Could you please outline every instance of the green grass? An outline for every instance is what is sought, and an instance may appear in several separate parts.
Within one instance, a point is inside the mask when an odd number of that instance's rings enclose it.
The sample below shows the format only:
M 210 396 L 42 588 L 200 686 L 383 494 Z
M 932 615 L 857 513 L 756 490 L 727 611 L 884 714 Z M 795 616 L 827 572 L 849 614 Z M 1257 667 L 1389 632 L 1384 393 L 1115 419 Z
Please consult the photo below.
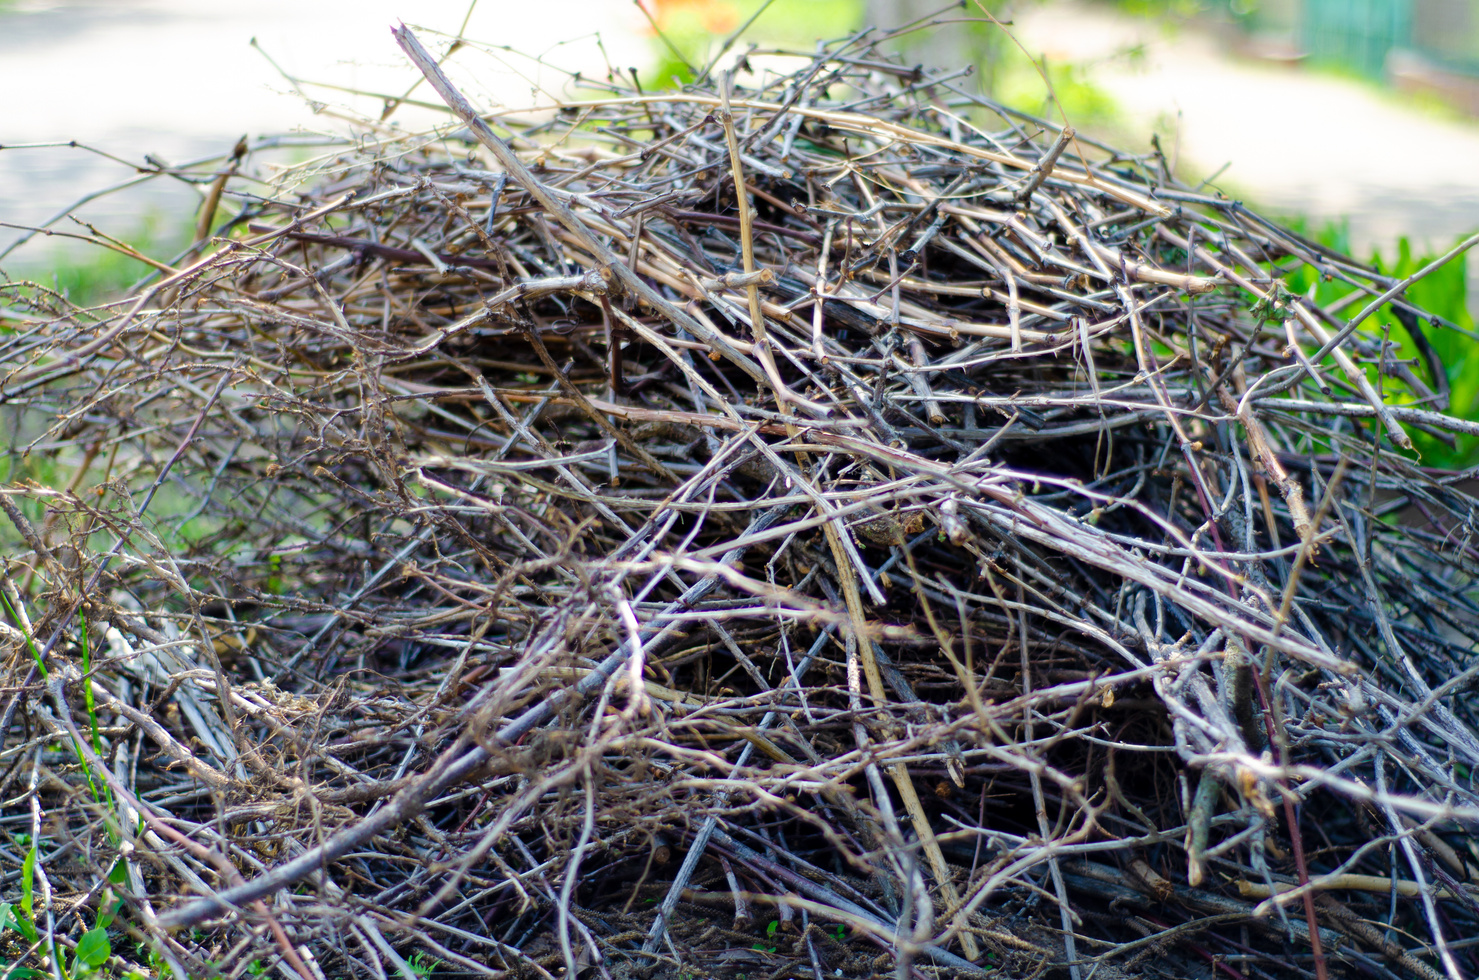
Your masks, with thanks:
M 1133 15 L 1160 19 L 1169 18 L 1184 19 L 1228 10 L 1229 4 L 1223 0 L 1117 0 L 1115 5 L 1124 11 Z M 1246 2 L 1234 5 L 1243 8 L 1257 7 L 1256 3 L 1250 3 Z
M 0 591 L 0 602 L 11 621 L 22 634 L 43 683 L 49 681 L 49 673 L 25 620 L 13 605 L 9 596 Z M 72 747 L 95 801 L 105 804 L 110 815 L 114 808 L 111 790 L 105 783 L 100 791 L 92 768 L 86 760 L 81 746 L 72 740 Z M 97 753 L 101 756 L 102 750 L 92 692 L 90 686 L 86 686 L 86 700 L 93 738 Z M 90 674 L 90 646 L 85 618 L 79 613 L 82 629 L 84 675 Z M 87 685 L 90 681 L 85 675 L 83 683 Z
M 80 242 L 74 239 L 65 246 L 54 247 L 44 260 L 24 259 L 16 266 L 6 269 L 13 279 L 30 281 L 60 293 L 79 306 L 91 306 L 119 296 L 154 270 L 151 266 L 107 247 Z M 158 260 L 169 261 L 190 239 L 190 222 L 186 221 L 174 227 L 165 227 L 165 222 L 155 215 L 144 216 L 132 233 L 114 235 L 136 250 Z
M 777 0 L 760 16 L 749 32 L 757 40 L 795 44 L 813 44 L 816 40 L 840 37 L 862 25 L 864 5 L 858 0 Z M 742 0 L 732 4 L 742 24 L 762 6 L 760 0 Z

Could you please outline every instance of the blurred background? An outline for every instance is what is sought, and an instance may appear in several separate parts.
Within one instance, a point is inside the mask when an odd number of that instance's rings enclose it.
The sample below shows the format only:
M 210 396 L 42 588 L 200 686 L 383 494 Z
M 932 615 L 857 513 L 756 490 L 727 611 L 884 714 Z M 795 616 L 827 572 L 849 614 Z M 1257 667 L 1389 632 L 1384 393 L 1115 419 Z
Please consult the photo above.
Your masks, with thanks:
M 351 0 L 258 0 L 250 5 L 183 0 L 0 0 L 0 90 L 15 93 L 0 120 L 0 250 L 90 195 L 78 212 L 104 232 L 165 251 L 186 237 L 205 182 L 171 175 L 182 164 L 224 154 L 245 134 L 262 148 L 242 171 L 269 178 L 275 161 L 301 161 L 358 115 L 374 118 L 416 81 L 386 29 L 401 17 L 446 47 L 459 32 L 481 43 L 477 62 L 453 58 L 462 82 L 485 104 L 520 108 L 554 102 L 579 88 L 569 74 L 635 70 L 648 87 L 681 84 L 687 62 L 702 62 L 730 33 L 745 29 L 738 50 L 802 49 L 868 25 L 922 25 L 895 43 L 900 56 L 913 61 L 972 70 L 956 82 L 1037 114 L 1058 116 L 1135 154 L 1157 139 L 1182 180 L 1218 189 L 1391 269 L 1412 263 L 1479 225 L 1479 0 L 997 0 L 982 6 L 926 0 L 636 0 Z M 4 272 L 44 276 L 78 290 L 143 271 L 113 256 L 90 257 L 62 240 L 37 236 L 0 258 Z M 1464 272 L 1445 296 L 1441 314 L 1455 316 L 1479 290 Z M 409 129 L 433 120 L 405 107 L 393 119 Z

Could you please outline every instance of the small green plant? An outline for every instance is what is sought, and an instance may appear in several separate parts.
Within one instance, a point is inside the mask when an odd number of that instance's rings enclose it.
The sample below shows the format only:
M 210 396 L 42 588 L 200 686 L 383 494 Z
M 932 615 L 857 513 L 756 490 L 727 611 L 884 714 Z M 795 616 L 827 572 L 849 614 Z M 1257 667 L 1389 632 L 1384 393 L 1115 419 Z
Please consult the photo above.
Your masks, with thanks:
M 74 953 L 71 972 L 75 978 L 101 969 L 112 955 L 111 945 L 105 928 L 97 927 L 87 932 L 79 939 Z
M 26 627 L 26 622 L 12 605 L 10 598 L 0 591 L 0 601 L 9 617 L 25 637 L 27 647 L 36 665 L 37 670 L 44 682 L 49 681 L 49 675 L 43 659 L 30 632 Z M 101 803 L 106 801 L 110 814 L 113 810 L 111 793 L 106 786 L 100 791 L 94 778 L 94 774 L 83 753 L 81 746 L 73 741 L 72 748 L 81 767 L 95 801 Z M 89 712 L 92 722 L 92 728 L 96 744 L 101 745 L 96 722 L 96 715 L 89 686 L 87 697 Z M 84 657 L 87 657 L 86 625 L 84 620 Z
M 1281 323 L 1292 315 L 1289 309 L 1293 296 L 1281 281 L 1275 281 L 1272 288 L 1261 298 L 1252 304 L 1249 312 L 1255 320 L 1265 323 L 1272 322 Z
M 21 898 L 21 909 L 34 934 L 34 885 L 35 869 L 38 858 L 37 845 L 33 842 L 29 848 L 23 861 L 21 880 L 22 893 Z
M 442 965 L 440 960 L 427 954 L 421 950 L 409 957 L 408 964 L 413 972 L 422 980 L 431 977 L 435 970 Z
M 89 634 L 87 621 L 83 612 L 79 610 L 78 615 L 80 640 L 82 649 L 83 692 L 90 723 L 90 729 L 94 751 L 101 757 L 104 751 L 100 737 L 94 696 L 90 682 L 91 666 L 91 655 Z
M 0 932 L 11 929 L 19 933 L 27 942 L 34 943 L 39 941 L 38 933 L 30 915 L 23 910 L 21 915 L 16 915 L 16 908 L 10 903 L 2 903 L 0 907 Z
M 43 682 L 47 681 L 49 676 L 44 661 L 29 632 L 25 627 L 25 622 L 12 605 L 8 596 L 0 591 L 0 601 L 4 606 L 9 617 L 25 635 L 27 647 L 35 663 Z
M 112 925 L 123 905 L 123 900 L 117 896 L 112 886 L 123 886 L 127 881 L 127 868 L 120 858 L 109 872 L 107 880 L 110 884 L 102 889 L 99 902 L 99 909 L 95 922 L 95 927 L 105 929 Z
M 82 651 L 82 685 L 86 709 L 88 714 L 93 751 L 101 759 L 104 755 L 104 749 L 100 735 L 94 695 L 91 684 L 91 648 L 88 624 L 84 614 L 80 609 L 78 613 L 80 639 Z M 104 782 L 100 792 L 94 781 L 91 769 L 84 761 L 84 768 L 95 799 L 105 803 L 110 815 L 115 809 L 111 788 Z M 109 833 L 113 834 L 113 827 L 109 821 Z
M 773 944 L 779 928 L 779 920 L 772 920 L 767 926 L 765 931 L 767 939 Z M 772 953 L 777 952 L 778 946 L 774 945 L 767 945 L 764 943 L 757 943 L 752 945 L 752 949 L 763 952 Z
M 155 976 L 162 979 L 174 976 L 174 972 L 162 954 L 155 948 L 151 947 L 148 952 L 148 963 Z
M 94 927 L 79 938 L 72 956 L 70 967 L 62 972 L 70 980 L 76 980 L 101 970 L 113 953 L 107 931 L 122 904 L 110 888 L 103 888 L 100 909 Z M 34 843 L 24 859 L 21 878 L 22 894 L 19 908 L 9 903 L 0 903 L 0 934 L 10 929 L 19 933 L 26 942 L 35 945 L 41 941 L 34 919 L 34 878 L 37 853 Z M 0 980 L 26 980 L 33 977 L 48 977 L 52 975 L 17 964 L 0 962 Z M 116 878 L 116 869 L 122 867 L 121 861 L 109 875 L 110 882 Z
M 23 905 L 19 911 L 10 903 L 0 903 L 0 934 L 13 929 L 28 943 L 34 946 L 41 941 L 30 910 L 30 899 L 29 876 L 23 873 Z M 0 980 L 27 980 L 49 975 L 17 963 L 8 963 L 0 959 Z M 33 848 L 27 857 L 24 869 L 34 873 Z

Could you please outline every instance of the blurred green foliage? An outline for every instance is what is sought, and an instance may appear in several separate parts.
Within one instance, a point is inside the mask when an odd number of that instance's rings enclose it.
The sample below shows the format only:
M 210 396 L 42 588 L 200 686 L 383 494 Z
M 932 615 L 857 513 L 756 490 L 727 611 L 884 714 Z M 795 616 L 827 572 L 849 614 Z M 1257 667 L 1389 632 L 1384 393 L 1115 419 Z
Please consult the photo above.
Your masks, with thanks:
M 702 68 L 717 52 L 724 39 L 755 17 L 744 36 L 745 41 L 810 49 L 816 40 L 842 37 L 862 24 L 864 8 L 863 0 L 774 0 L 767 9 L 763 0 L 644 0 L 643 6 L 661 37 L 654 37 L 654 52 L 658 61 L 652 72 L 653 88 L 670 88 L 693 81 L 693 68 Z
M 997 101 L 1012 108 L 1041 117 L 1061 118 L 1077 128 L 1102 131 L 1115 128 L 1120 122 L 1118 106 L 1108 93 L 1093 82 L 1084 67 L 1070 63 L 1032 62 L 1014 46 L 1008 46 L 1001 54 L 991 95 Z
M 17 267 L 4 270 L 14 279 L 28 280 L 61 293 L 77 305 L 88 306 L 116 298 L 151 272 L 153 267 L 110 248 L 69 240 L 65 245 L 53 248 L 43 261 L 24 259 Z M 116 237 L 139 252 L 166 262 L 190 240 L 191 223 L 171 224 L 152 214 L 145 216 L 133 233 Z
M 1479 419 L 1479 346 L 1469 335 L 1428 321 L 1419 327 L 1442 363 L 1450 389 L 1450 404 L 1445 413 L 1464 419 Z M 1468 307 L 1466 256 L 1461 256 L 1410 286 L 1405 295 L 1415 306 L 1471 332 L 1475 324 Z M 1387 304 L 1366 320 L 1357 332 L 1373 342 L 1389 341 L 1394 347 L 1390 356 L 1405 361 L 1417 377 L 1432 386 L 1428 366 L 1412 336 Z M 1479 465 L 1479 437 L 1459 435 L 1454 448 L 1428 433 L 1408 428 L 1424 465 L 1453 469 Z M 1409 240 L 1401 238 L 1392 256 L 1374 250 L 1368 263 L 1389 277 L 1404 279 L 1443 253 L 1416 255 Z M 1340 280 L 1321 280 L 1314 269 L 1304 266 L 1284 279 L 1289 291 L 1307 296 L 1312 286 L 1316 302 L 1324 305 L 1350 294 L 1354 288 Z M 1436 408 L 1390 376 L 1379 377 L 1376 364 L 1365 365 L 1369 378 L 1390 404 L 1409 404 L 1431 410 Z M 1327 246 L 1349 255 L 1350 246 L 1347 228 L 1340 225 L 1327 225 L 1310 236 Z M 1365 305 L 1358 301 L 1344 312 L 1352 317 Z

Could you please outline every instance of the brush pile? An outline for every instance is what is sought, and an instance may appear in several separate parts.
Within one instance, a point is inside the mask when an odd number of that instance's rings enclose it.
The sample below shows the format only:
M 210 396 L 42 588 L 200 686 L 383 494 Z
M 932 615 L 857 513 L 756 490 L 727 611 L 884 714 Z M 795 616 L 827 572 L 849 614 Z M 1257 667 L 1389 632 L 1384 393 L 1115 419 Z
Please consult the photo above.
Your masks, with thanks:
M 1453 329 L 1410 305 L 1400 284 L 1137 158 L 967 94 L 952 76 L 898 66 L 856 37 L 820 47 L 818 56 L 653 94 L 582 80 L 585 95 L 550 113 L 478 117 L 407 31 L 397 38 L 454 112 L 450 126 L 418 137 L 382 125 L 287 174 L 275 190 L 226 179 L 217 234 L 117 303 L 83 309 L 36 283 L 4 286 L 0 389 L 11 433 L 0 763 L 5 962 L 73 976 L 528 977 L 1464 977 L 1479 969 L 1475 502 L 1457 476 L 1422 468 L 1411 449 L 1479 435 L 1476 424 L 1442 414 L 1448 385 L 1426 332 Z M 1286 287 L 1307 269 L 1346 297 L 1321 304 Z M 1382 308 L 1405 327 L 1385 337 L 1368 314 Z

